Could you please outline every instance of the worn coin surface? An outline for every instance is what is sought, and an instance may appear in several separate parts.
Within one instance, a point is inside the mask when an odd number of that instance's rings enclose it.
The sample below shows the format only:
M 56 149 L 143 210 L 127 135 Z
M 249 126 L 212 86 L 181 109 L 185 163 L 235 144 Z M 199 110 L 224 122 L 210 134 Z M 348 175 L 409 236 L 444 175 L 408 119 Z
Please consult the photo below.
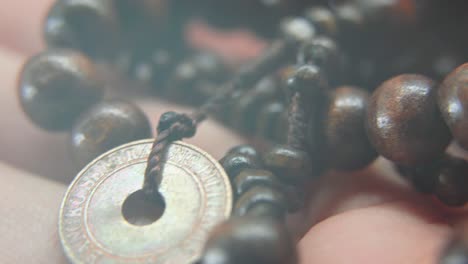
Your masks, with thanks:
M 203 151 L 191 145 L 180 142 L 173 143 L 168 150 L 168 160 L 164 168 L 160 191 L 165 203 L 165 209 L 160 219 L 150 225 L 138 226 L 127 222 L 123 216 L 122 206 L 128 196 L 142 188 L 146 161 L 152 146 L 152 140 L 145 140 L 128 144 L 107 152 L 95 160 L 81 171 L 68 189 L 61 207 L 59 219 L 59 234 L 65 254 L 72 263 L 149 263 L 162 264 L 168 263 L 181 264 L 190 263 L 198 258 L 211 229 L 230 216 L 232 205 L 232 190 L 227 176 L 216 160 Z

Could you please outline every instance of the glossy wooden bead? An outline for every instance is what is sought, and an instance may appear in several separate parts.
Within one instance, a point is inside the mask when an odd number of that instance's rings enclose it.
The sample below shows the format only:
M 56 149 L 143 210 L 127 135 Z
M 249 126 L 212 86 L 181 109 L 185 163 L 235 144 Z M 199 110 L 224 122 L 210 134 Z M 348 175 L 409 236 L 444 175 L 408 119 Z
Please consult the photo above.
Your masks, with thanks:
M 293 261 L 296 257 L 295 247 L 283 223 L 268 217 L 239 217 L 231 219 L 216 228 L 212 233 L 208 241 L 203 254 L 197 264 L 277 264 L 294 263 Z
M 299 64 L 313 64 L 326 69 L 327 70 L 331 70 L 338 65 L 338 48 L 335 42 L 331 39 L 327 37 L 320 36 L 305 42 L 301 47 L 299 51 L 297 60 Z
M 119 47 L 118 30 L 118 15 L 113 0 L 87 1 L 89 0 L 65 0 L 61 1 L 57 1 L 45 21 L 44 30 L 44 34 L 47 44 L 52 47 L 77 48 L 81 51 L 92 57 L 109 59 L 116 54 Z
M 80 118 L 75 124 L 72 131 L 70 141 L 70 148 L 74 161 L 78 168 L 82 167 L 98 156 L 115 147 L 137 140 L 150 138 L 152 134 L 150 124 L 145 114 L 138 108 L 134 105 L 123 101 L 111 101 L 97 104 L 84 114 Z
M 129 64 L 126 70 L 129 74 L 131 78 L 148 85 L 152 87 L 152 89 L 156 91 L 160 91 L 164 89 L 168 81 L 169 77 L 173 70 L 175 66 L 176 60 L 171 52 L 165 49 L 157 49 L 147 54 L 143 54 L 131 59 L 132 60 Z
M 51 9 L 50 9 L 46 19 L 44 25 L 43 33 L 47 46 L 52 47 L 64 47 L 72 49 L 80 49 L 79 42 L 77 39 L 77 34 L 73 30 L 70 24 L 64 19 L 62 10 L 63 6 L 62 2 L 56 1 L 56 3 L 52 5 Z
M 228 150 L 227 155 L 234 154 L 243 155 L 247 156 L 260 160 L 261 158 L 259 153 L 257 150 L 257 149 L 250 145 L 238 145 Z
M 465 205 L 468 200 L 468 162 L 462 159 L 452 157 L 448 157 L 439 174 L 435 186 L 435 194 L 440 201 L 449 206 L 461 206 Z
M 366 113 L 369 96 L 367 92 L 361 89 L 347 86 L 342 86 L 331 92 L 329 102 L 325 113 L 324 124 L 324 130 L 327 158 L 331 167 L 342 170 L 354 170 L 363 168 L 372 162 L 377 156 L 376 152 L 369 141 L 365 129 Z
M 78 52 L 62 50 L 52 50 L 40 54 L 32 58 L 24 65 L 19 82 L 19 98 L 24 111 L 33 122 L 44 129 L 55 131 L 62 131 L 70 128 L 75 120 L 81 113 L 101 99 L 103 91 L 93 64 L 88 58 Z
M 395 162 L 401 164 L 412 165 L 430 162 L 443 154 L 451 139 L 450 133 L 442 118 L 436 102 L 437 93 L 436 84 L 431 80 L 423 76 L 407 74 L 395 77 L 383 83 L 374 93 L 369 104 L 367 118 L 367 132 L 371 141 L 378 153 Z
M 297 182 L 305 178 L 309 177 L 312 172 L 312 169 L 310 157 L 306 152 L 285 146 L 275 146 L 265 153 L 263 157 L 264 165 L 279 177 L 287 182 Z
M 323 141 L 322 131 L 323 113 L 326 101 L 326 87 L 327 89 L 326 79 L 319 67 L 315 65 L 306 64 L 301 66 L 294 71 L 287 82 L 287 91 L 289 91 L 288 97 L 293 98 L 298 92 L 300 96 L 295 107 L 296 114 L 291 115 L 291 108 L 288 112 L 288 123 L 283 129 L 288 130 L 288 144 L 298 148 L 304 148 L 304 141 L 307 141 L 307 148 L 316 151 L 321 150 Z M 290 131 L 291 127 L 291 122 L 301 124 L 301 128 L 297 127 L 294 131 Z M 321 162 L 316 162 L 315 155 L 313 161 L 315 165 Z M 300 109 L 300 113 L 296 112 Z M 289 136 L 294 134 L 294 137 Z M 305 139 L 299 139 L 303 137 Z
M 240 196 L 235 205 L 234 213 L 239 216 L 243 216 L 247 214 L 250 209 L 257 203 L 266 202 L 270 203 L 276 206 L 283 211 L 287 213 L 288 207 L 288 202 L 285 193 L 277 188 L 266 186 L 257 186 L 253 187 L 246 192 Z
M 444 80 L 439 89 L 438 94 L 438 101 L 441 112 L 455 139 L 463 148 L 468 149 L 468 70 L 468 63 L 458 67 Z
M 229 154 L 224 157 L 220 160 L 220 163 L 223 167 L 230 178 L 233 179 L 243 170 L 246 169 L 257 169 L 261 167 L 261 163 L 257 158 L 245 155 L 244 155 L 233 153 L 234 154 Z
M 280 24 L 280 32 L 282 37 L 289 40 L 300 43 L 301 42 L 312 39 L 316 35 L 316 30 L 314 26 L 306 19 L 302 17 L 287 17 L 282 20 Z
M 318 66 L 324 74 L 329 82 L 333 84 L 335 83 L 339 83 L 342 69 L 341 56 L 337 45 L 335 41 L 328 37 L 321 36 L 317 36 L 311 40 L 304 42 L 300 49 L 298 53 L 297 60 L 298 64 L 312 64 Z
M 277 206 L 276 205 L 269 202 L 259 202 L 250 207 L 247 213 L 247 216 L 262 217 L 268 217 L 275 218 L 280 220 L 284 219 L 286 213 L 284 209 Z
M 433 194 L 435 190 L 437 179 L 440 172 L 440 163 L 439 161 L 433 162 L 429 164 L 418 166 L 397 166 L 398 171 L 404 178 L 408 180 L 411 185 L 418 191 L 424 194 Z
M 338 22 L 336 17 L 330 9 L 325 7 L 313 7 L 305 10 L 305 16 L 317 29 L 318 33 L 327 35 L 332 36 L 336 36 L 338 33 Z
M 241 171 L 233 181 L 233 187 L 238 196 L 240 196 L 247 191 L 252 188 L 258 186 L 264 186 L 277 187 L 281 186 L 281 183 L 277 177 L 270 172 L 265 170 L 251 169 L 246 169 Z

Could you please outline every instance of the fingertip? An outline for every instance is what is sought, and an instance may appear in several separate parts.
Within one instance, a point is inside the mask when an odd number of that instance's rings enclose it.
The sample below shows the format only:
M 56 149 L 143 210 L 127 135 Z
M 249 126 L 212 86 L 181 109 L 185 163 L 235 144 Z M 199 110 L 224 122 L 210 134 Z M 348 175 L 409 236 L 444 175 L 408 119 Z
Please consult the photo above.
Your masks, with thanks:
M 22 54 L 29 55 L 34 54 L 41 50 L 44 45 L 42 39 L 42 27 L 44 18 L 53 2 L 52 0 L 36 0 L 32 1 L 28 0 L 8 0 L 3 2 L 0 11 L 0 42 L 2 46 Z

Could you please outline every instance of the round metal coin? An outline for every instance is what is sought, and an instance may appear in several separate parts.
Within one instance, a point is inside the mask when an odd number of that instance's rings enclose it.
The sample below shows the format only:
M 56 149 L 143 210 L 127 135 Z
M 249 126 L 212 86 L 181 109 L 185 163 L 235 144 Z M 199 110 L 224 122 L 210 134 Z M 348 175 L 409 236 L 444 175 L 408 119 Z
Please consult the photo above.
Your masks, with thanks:
M 162 264 L 171 263 L 183 264 L 190 263 L 198 258 L 212 228 L 229 217 L 232 207 L 232 191 L 227 175 L 215 159 L 203 151 L 193 146 L 180 142 L 173 143 L 169 148 L 160 188 L 160 192 L 165 203 L 165 210 L 158 220 L 148 225 L 138 226 L 126 221 L 122 212 L 122 207 L 127 197 L 141 189 L 143 183 L 146 160 L 150 152 L 153 140 L 145 140 L 128 144 L 107 152 L 95 160 L 80 172 L 67 191 L 60 211 L 59 222 L 59 235 L 66 255 L 72 263 L 148 263 Z

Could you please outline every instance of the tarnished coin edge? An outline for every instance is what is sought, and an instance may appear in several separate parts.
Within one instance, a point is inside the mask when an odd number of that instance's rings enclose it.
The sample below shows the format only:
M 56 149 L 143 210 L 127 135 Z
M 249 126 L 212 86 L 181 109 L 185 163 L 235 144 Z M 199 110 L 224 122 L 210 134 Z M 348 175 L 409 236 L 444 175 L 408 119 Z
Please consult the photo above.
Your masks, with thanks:
M 133 141 L 110 150 L 100 155 L 79 171 L 73 180 L 69 185 L 62 199 L 62 200 L 58 216 L 58 233 L 61 246 L 64 253 L 70 263 L 81 263 L 74 257 L 75 254 L 69 245 L 64 245 L 65 237 L 63 233 L 63 219 L 64 209 L 71 191 L 83 175 L 100 160 L 113 153 L 135 145 L 148 144 L 152 144 L 155 139 L 145 139 L 143 140 Z M 227 193 L 226 194 L 227 201 L 232 201 L 227 203 L 224 215 L 226 219 L 231 215 L 233 204 L 233 194 L 229 178 L 219 162 L 211 155 L 198 147 L 181 141 L 174 141 L 171 145 L 175 144 L 184 147 L 190 148 L 199 153 L 209 160 L 220 173 Z

